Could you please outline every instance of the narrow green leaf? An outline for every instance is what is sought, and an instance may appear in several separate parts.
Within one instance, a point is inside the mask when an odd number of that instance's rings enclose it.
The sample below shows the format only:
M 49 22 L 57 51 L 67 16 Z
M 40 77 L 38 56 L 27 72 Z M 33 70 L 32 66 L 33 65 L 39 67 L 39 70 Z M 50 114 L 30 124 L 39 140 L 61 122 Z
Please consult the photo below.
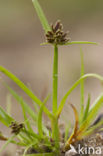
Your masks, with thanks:
M 47 129 L 45 125 L 42 125 L 43 132 L 48 136 L 50 136 L 51 133 L 49 129 Z M 46 104 L 49 99 L 50 99 L 51 95 L 52 94 L 48 94 L 46 98 L 44 99 L 43 103 Z
M 38 132 L 41 138 L 43 137 L 43 133 L 42 124 L 42 118 L 43 108 L 45 104 L 44 102 L 40 108 L 40 110 L 38 116 Z
M 69 135 L 69 131 L 71 127 L 71 123 L 69 122 L 70 123 L 66 126 L 65 131 L 65 138 L 64 139 L 66 143 L 67 140 Z
M 34 132 L 31 126 L 27 116 L 26 113 L 25 106 L 21 104 L 24 117 L 24 121 L 27 121 L 25 122 L 27 126 L 27 127 L 30 132 L 34 133 Z M 24 102 L 23 101 L 23 103 L 24 103 Z
M 85 110 L 83 118 L 83 121 L 85 121 L 88 115 L 90 106 L 90 94 L 88 94 L 88 99 Z
M 11 95 L 9 94 L 8 93 L 7 98 L 6 102 L 7 100 L 6 104 L 7 114 L 11 115 L 11 106 L 12 108 Z
M 44 99 L 43 103 L 45 103 L 45 105 L 50 98 L 51 96 L 51 94 L 48 94 L 46 98 Z
M 32 99 L 37 103 L 40 105 L 43 103 L 30 91 L 32 90 L 29 90 L 27 86 L 22 82 L 14 75 L 11 73 L 5 68 L 1 66 L 0 67 L 0 71 L 7 76 L 17 84 L 21 89 L 25 91 L 27 95 L 31 97 L 31 99 Z
M 18 136 L 16 137 L 19 139 L 22 144 L 24 144 L 24 146 L 26 146 L 30 144 L 31 140 L 32 139 L 28 138 L 28 136 L 21 132 L 20 132 Z
M 64 44 L 66 45 L 79 44 L 92 44 L 97 45 L 99 44 L 95 42 L 83 41 L 72 41 Z
M 35 113 L 30 107 L 23 99 L 21 96 L 20 96 L 11 88 L 5 83 L 4 84 L 8 89 L 13 96 L 18 102 L 21 106 L 23 111 L 24 117 L 25 122 L 26 120 L 25 124 L 26 123 L 29 130 L 33 133 L 33 131 L 31 127 L 27 117 L 26 114 L 27 112 L 31 118 L 32 118 L 36 125 L 38 119 L 38 117 L 37 119 L 38 114 L 35 114 Z M 49 133 L 45 126 L 43 126 L 43 130 L 46 134 L 50 134 Z M 50 95 L 49 95 L 45 98 L 44 103 L 46 103 L 50 97 Z M 35 103 L 34 105 L 36 105 Z
M 7 114 L 2 108 L 1 106 L 0 109 L 0 122 L 2 122 L 5 126 L 9 127 L 9 125 L 10 125 L 13 120 L 14 122 L 14 119 Z
M 31 127 L 27 117 L 26 114 L 27 113 L 28 113 L 35 123 L 36 124 L 38 117 L 37 118 L 38 114 L 35 114 L 35 113 L 30 107 L 23 99 L 21 96 L 20 96 L 13 90 L 8 86 L 6 84 L 6 86 L 11 93 L 18 102 L 19 103 L 20 103 L 23 110 L 24 118 L 24 119 L 26 122 L 27 126 L 32 133 L 33 133 L 33 131 Z M 50 97 L 50 95 L 49 95 L 45 98 L 44 103 L 46 103 Z M 46 127 L 43 126 L 43 131 L 47 132 L 45 133 L 48 134 Z
M 80 87 L 80 97 L 81 95 L 80 100 L 80 118 L 79 116 L 80 120 L 79 118 L 81 124 L 83 116 L 84 108 L 84 80 L 81 80 Z M 80 48 L 81 62 L 81 78 L 84 74 L 84 65 L 83 52 L 81 48 Z
M 4 85 L 6 86 L 9 91 L 17 101 L 21 106 L 24 111 L 25 111 L 24 114 L 25 112 L 28 113 L 29 114 L 31 118 L 35 121 L 37 121 L 37 117 L 34 112 L 30 107 L 23 99 L 21 96 L 20 96 L 11 88 L 5 83 Z
M 32 92 L 29 88 L 28 90 L 28 87 L 14 75 L 5 68 L 1 66 L 0 67 L 0 72 L 1 72 L 7 76 L 17 84 L 28 96 L 40 106 L 42 105 L 42 104 L 41 100 L 36 97 Z M 48 116 L 50 119 L 54 117 L 53 116 L 45 106 L 44 107 L 43 109 L 44 111 Z
M 97 74 L 91 74 L 93 73 L 89 74 L 86 74 L 83 76 L 78 80 L 74 83 L 74 84 L 68 91 L 64 96 L 62 99 L 56 114 L 58 117 L 60 115 L 63 108 L 67 99 L 70 94 L 81 82 L 83 80 L 90 77 L 93 77 L 99 79 L 102 83 L 103 81 L 103 77 Z
M 101 108 L 103 105 L 103 92 L 96 100 L 92 106 L 86 119 L 82 124 L 80 127 L 80 128 L 78 132 L 79 135 L 81 136 L 82 133 L 85 132 L 85 131 L 90 125 L 96 117 L 96 116 L 98 112 Z
M 33 101 L 32 101 L 34 108 L 36 114 L 38 114 L 39 110 L 40 106 L 39 108 L 38 104 Z
M 9 91 L 18 102 L 20 105 L 21 105 L 24 117 L 25 122 L 26 120 L 25 124 L 26 124 L 29 131 L 33 133 L 35 132 L 33 131 L 27 116 L 27 114 L 26 116 L 27 112 L 36 124 L 37 119 L 37 115 L 35 115 L 35 114 L 28 104 L 24 101 L 22 97 L 20 96 L 12 89 L 5 83 L 4 84 L 7 88 Z
M 45 33 L 50 30 L 51 30 L 51 29 L 46 18 L 42 9 L 38 1 L 39 0 L 32 0 L 34 6 L 36 10 L 38 16 L 42 25 L 44 30 L 45 30 Z
M 89 116 L 93 111 L 94 113 L 94 109 L 96 113 L 101 106 L 101 102 L 103 101 L 103 93 L 101 93 L 101 94 L 95 101 L 91 106 L 89 112 Z M 93 116 L 95 116 L 94 114 Z
M 72 145 L 76 140 L 78 130 L 79 124 L 79 118 L 77 110 L 74 105 L 71 104 L 71 106 L 74 112 L 75 118 L 75 124 L 74 129 L 71 135 L 67 141 L 66 140 L 65 147 L 66 152 L 69 148 L 71 143 Z
M 36 144 L 38 144 L 38 142 L 34 142 L 36 143 L 33 143 L 27 146 L 24 151 L 23 156 L 27 155 L 26 156 L 28 155 L 26 154 L 28 150 L 29 149 Z
M 83 44 L 90 44 L 97 45 L 99 44 L 95 42 L 83 41 L 72 41 L 68 42 L 64 44 L 60 45 L 61 46 L 67 45 L 80 44 L 78 45 Z M 51 43 L 43 42 L 45 43 L 41 43 L 41 45 L 49 45 Z
M 93 132 L 101 126 L 103 125 L 103 120 L 101 120 L 101 121 L 97 123 L 97 124 L 93 126 L 88 128 L 88 130 L 85 130 L 87 131 L 83 133 L 83 137 L 93 134 Z
M 24 136 L 28 136 L 28 138 L 29 138 L 31 142 L 36 139 L 39 140 L 42 138 L 37 134 L 33 132 L 33 133 L 25 129 L 24 129 L 20 132 L 22 132 L 26 135 Z
M 43 127 L 42 120 L 43 108 L 46 103 L 50 97 L 50 95 L 48 95 L 44 100 L 44 101 L 41 107 L 40 108 L 38 116 L 38 132 L 41 138 L 43 137 L 43 130 L 48 133 L 46 127 L 44 125 Z
M 45 125 L 42 125 L 42 127 L 44 134 L 47 134 L 45 135 L 50 137 L 51 135 L 51 131 L 48 129 L 47 128 Z

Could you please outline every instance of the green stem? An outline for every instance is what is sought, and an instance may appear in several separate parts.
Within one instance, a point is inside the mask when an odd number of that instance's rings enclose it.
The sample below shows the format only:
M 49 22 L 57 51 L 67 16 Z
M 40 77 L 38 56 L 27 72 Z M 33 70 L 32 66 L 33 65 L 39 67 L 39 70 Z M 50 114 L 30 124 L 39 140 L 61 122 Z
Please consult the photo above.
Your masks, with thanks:
M 52 107 L 53 111 L 54 116 L 55 116 L 58 108 L 57 109 L 57 104 L 58 90 L 58 46 L 56 45 L 54 45 L 54 55 L 53 70 L 53 109 Z M 58 123 L 58 119 L 56 116 L 56 118 L 52 120 L 52 136 L 55 141 L 55 146 L 57 150 L 58 153 L 59 149 L 58 151 L 59 147 L 59 130 Z
M 54 57 L 53 70 L 53 115 L 54 113 L 54 116 L 57 111 L 57 100 L 58 94 L 57 96 L 58 92 L 58 49 L 57 45 L 54 45 Z
M 57 151 L 55 152 L 59 153 L 59 147 L 60 145 L 59 144 L 60 140 L 60 136 L 58 122 L 58 118 L 56 116 L 56 118 L 52 120 L 52 138 L 53 138 L 55 142 L 55 146 Z

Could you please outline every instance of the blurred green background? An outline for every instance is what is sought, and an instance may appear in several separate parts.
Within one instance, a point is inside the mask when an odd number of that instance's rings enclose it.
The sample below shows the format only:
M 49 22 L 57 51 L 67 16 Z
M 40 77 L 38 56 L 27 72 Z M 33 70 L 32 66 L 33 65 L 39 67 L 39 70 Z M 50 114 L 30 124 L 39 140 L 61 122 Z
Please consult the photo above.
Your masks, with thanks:
M 45 41 L 45 36 L 38 18 L 32 4 L 32 0 L 0 0 L 0 65 L 2 65 L 11 71 L 21 79 L 22 81 L 30 86 L 35 94 L 42 100 L 46 95 L 52 91 L 52 72 L 53 52 L 53 48 L 50 46 L 42 46 L 39 44 Z M 58 100 L 60 101 L 61 97 L 80 76 L 80 47 L 82 47 L 84 54 L 85 73 L 89 72 L 96 73 L 103 75 L 103 0 L 43 0 L 39 0 L 40 3 L 48 19 L 49 23 L 54 23 L 57 19 L 61 20 L 64 26 L 64 31 L 68 30 L 71 32 L 69 34 L 72 41 L 80 40 L 81 41 L 92 41 L 100 43 L 98 46 L 90 45 L 77 45 L 62 47 L 59 48 L 59 95 Z M 85 81 L 85 101 L 87 98 L 87 94 L 91 92 L 92 101 L 96 98 L 101 90 L 101 87 L 98 81 L 94 79 L 90 79 Z M 1 83 L 0 86 L 0 104 L 5 108 L 6 104 L 8 91 L 4 87 Z M 80 102 L 80 92 L 79 87 L 70 95 L 69 101 L 78 106 Z M 30 103 L 32 103 L 27 96 L 10 80 L 6 77 L 0 74 L 0 77 L 4 78 L 6 82 L 10 85 Z M 20 109 L 14 100 L 12 100 L 12 107 L 13 115 L 17 120 L 21 120 L 22 117 Z M 64 108 L 64 111 L 67 111 L 71 114 L 68 116 L 63 116 L 68 122 L 69 118 L 74 115 L 70 111 L 68 106 L 68 110 Z M 0 124 L 1 129 L 4 129 L 6 134 L 7 129 Z M 52 102 L 50 100 L 49 104 Z

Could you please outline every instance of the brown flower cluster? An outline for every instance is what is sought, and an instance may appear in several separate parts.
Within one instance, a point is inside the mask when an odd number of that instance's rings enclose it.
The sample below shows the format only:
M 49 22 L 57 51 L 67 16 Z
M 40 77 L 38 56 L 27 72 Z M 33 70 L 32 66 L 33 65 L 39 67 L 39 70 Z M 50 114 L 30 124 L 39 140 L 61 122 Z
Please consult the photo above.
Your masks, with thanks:
M 20 129 L 23 129 L 24 125 L 21 123 L 22 124 L 18 124 L 17 122 L 12 122 L 10 126 L 11 130 L 12 129 L 11 133 L 13 133 L 17 135 L 18 134 L 20 134 L 18 133 L 22 130 Z
M 51 31 L 48 31 L 46 34 L 46 38 L 47 42 L 51 44 L 62 45 L 68 42 L 69 40 L 70 42 L 70 38 L 66 37 L 68 36 L 68 32 L 65 32 L 64 34 L 63 30 L 63 26 L 61 22 L 59 21 L 58 20 L 54 26 L 52 23 L 51 27 Z

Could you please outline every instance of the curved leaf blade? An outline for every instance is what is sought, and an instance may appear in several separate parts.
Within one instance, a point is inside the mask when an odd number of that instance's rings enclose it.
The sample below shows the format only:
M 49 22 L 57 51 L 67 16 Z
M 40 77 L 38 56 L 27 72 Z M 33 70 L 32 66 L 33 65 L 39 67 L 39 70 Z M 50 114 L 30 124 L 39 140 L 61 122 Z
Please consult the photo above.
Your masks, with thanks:
M 60 115 L 64 106 L 67 99 L 70 94 L 81 82 L 83 80 L 90 77 L 93 77 L 99 79 L 102 83 L 103 81 L 103 77 L 97 74 L 90 73 L 92 74 L 86 74 L 83 76 L 78 80 L 74 83 L 74 84 L 68 91 L 64 96 L 62 99 L 56 114 L 58 117 Z
M 0 122 L 4 124 L 5 126 L 9 127 L 9 125 L 10 125 L 13 120 L 14 122 L 14 119 L 5 112 L 1 106 L 0 107 Z
M 78 132 L 78 138 L 82 138 L 81 137 L 83 134 L 87 129 L 95 118 L 98 112 L 103 105 L 103 92 L 96 100 L 92 106 L 86 119 L 82 124 L 79 129 Z
M 1 66 L 0 67 L 0 72 L 1 72 L 7 76 L 19 86 L 28 96 L 40 106 L 42 105 L 42 101 L 36 97 L 28 87 L 19 79 L 13 74 L 5 68 Z M 44 106 L 44 108 L 43 109 L 46 114 L 47 114 L 49 118 L 53 118 L 53 116 L 48 109 Z

